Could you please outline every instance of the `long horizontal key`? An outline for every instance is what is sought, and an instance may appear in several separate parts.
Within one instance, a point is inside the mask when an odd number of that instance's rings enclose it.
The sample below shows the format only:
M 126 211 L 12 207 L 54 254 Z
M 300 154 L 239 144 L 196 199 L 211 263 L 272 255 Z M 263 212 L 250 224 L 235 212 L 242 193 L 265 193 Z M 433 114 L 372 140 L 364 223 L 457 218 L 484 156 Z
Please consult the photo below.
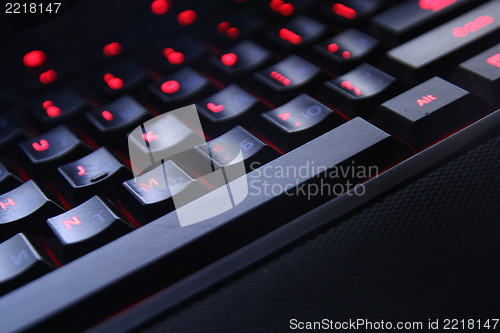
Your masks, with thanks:
M 50 318 L 70 304 L 78 307 L 83 300 L 98 294 L 119 292 L 121 286 L 133 285 L 137 287 L 124 294 L 130 302 L 146 293 L 150 293 L 199 269 L 299 216 L 321 202 L 320 196 L 310 196 L 312 200 L 307 200 L 308 185 L 320 180 L 314 177 L 325 175 L 325 169 L 314 166 L 326 166 L 330 171 L 341 165 L 350 165 L 352 160 L 362 158 L 364 165 L 374 165 L 378 158 L 387 162 L 394 159 L 392 140 L 387 134 L 360 118 L 356 118 L 317 138 L 281 157 L 248 174 L 248 179 L 261 189 L 263 193 L 250 192 L 246 199 L 234 208 L 209 220 L 181 228 L 175 211 L 86 255 L 73 264 L 67 265 L 52 273 L 51 279 L 40 279 L 23 288 L 0 303 L 0 311 L 7 311 L 7 304 L 19 306 L 30 303 L 30 308 L 37 316 L 18 310 L 14 319 L 7 322 L 9 331 L 19 331 L 28 324 Z M 290 170 L 291 166 L 297 171 L 300 166 L 309 171 L 285 174 L 281 177 L 267 177 L 268 172 Z M 98 307 L 112 312 L 117 306 L 112 298 L 103 298 Z M 145 283 L 143 278 L 145 270 L 159 272 Z M 77 320 L 81 312 L 70 310 L 68 320 Z M 116 260 L 117 252 L 129 254 L 126 261 Z M 200 199 L 206 209 L 211 210 L 214 202 Z M 59 281 L 56 294 L 53 290 L 54 280 Z M 70 279 L 76 276 L 85 276 L 85 279 Z M 266 182 L 268 191 L 264 192 Z M 306 192 L 302 194 L 302 187 Z
M 417 35 L 432 27 L 438 22 L 444 22 L 447 17 L 470 7 L 474 0 L 408 0 L 375 16 L 370 22 L 378 35 L 383 39 L 393 43 L 401 42 Z
M 256 130 L 273 143 L 283 150 L 288 151 L 306 142 L 323 133 L 327 130 L 336 127 L 342 123 L 343 119 L 327 107 L 306 94 L 301 94 L 298 97 L 276 109 L 266 112 L 261 115 L 261 121 Z
M 31 180 L 6 193 L 0 195 L 0 241 L 19 232 L 27 231 L 40 230 L 43 226 L 42 221 L 51 216 L 61 213 L 62 209 L 49 199 L 46 196 L 34 181 Z
M 498 42 L 500 33 L 500 7 L 497 1 L 491 1 L 414 39 L 389 51 L 387 60 L 392 67 L 390 73 L 410 83 L 418 82 L 435 74 L 437 70 L 442 70 L 454 65 L 458 62 L 464 60 L 478 52 L 478 47 L 491 45 L 491 43 Z
M 1 295 L 34 279 L 50 271 L 51 266 L 38 252 L 25 235 L 20 233 L 7 240 L 0 244 L 0 273 L 0 295 Z
M 414 146 L 421 147 L 480 117 L 488 111 L 486 105 L 470 93 L 438 77 L 433 78 L 382 104 L 373 116 L 374 122 L 388 132 L 401 138 Z
M 121 164 L 106 148 L 101 148 L 75 161 L 69 163 L 58 168 L 60 186 L 62 193 L 69 202 L 74 203 L 80 203 L 96 194 L 114 194 L 114 186 L 118 186 L 123 181 L 130 175 L 126 167 Z
M 47 223 L 53 234 L 55 235 L 56 241 L 48 243 L 62 261 L 67 262 L 95 249 L 132 230 L 132 227 L 125 224 L 99 197 L 95 196 L 78 206 L 62 214 L 48 219 Z
M 496 105 L 500 105 L 500 44 L 497 45 L 474 57 L 466 61 L 456 68 L 453 77 L 454 82 L 484 99 Z

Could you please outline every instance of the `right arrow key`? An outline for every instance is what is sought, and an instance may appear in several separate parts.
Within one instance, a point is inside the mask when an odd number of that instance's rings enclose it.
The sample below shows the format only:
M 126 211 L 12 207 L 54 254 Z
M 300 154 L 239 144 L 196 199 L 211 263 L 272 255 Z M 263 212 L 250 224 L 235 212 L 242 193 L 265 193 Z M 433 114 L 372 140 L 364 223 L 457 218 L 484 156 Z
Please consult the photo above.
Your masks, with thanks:
M 373 116 L 373 121 L 377 126 L 398 137 L 417 148 L 423 147 L 479 118 L 488 112 L 488 106 L 471 93 L 438 77 L 435 77 L 382 104 L 375 112 Z

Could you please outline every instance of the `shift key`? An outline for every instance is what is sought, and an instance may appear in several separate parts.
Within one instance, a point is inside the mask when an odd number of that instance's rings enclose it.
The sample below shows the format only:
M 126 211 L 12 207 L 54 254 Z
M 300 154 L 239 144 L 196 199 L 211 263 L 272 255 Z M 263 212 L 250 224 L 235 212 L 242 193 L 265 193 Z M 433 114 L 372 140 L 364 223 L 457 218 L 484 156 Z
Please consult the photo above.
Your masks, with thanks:
M 451 68 L 467 58 L 480 52 L 498 41 L 500 36 L 500 5 L 498 1 L 491 1 L 469 12 L 391 50 L 388 54 L 387 62 L 387 71 L 404 81 L 411 84 L 420 82 L 432 76 L 438 70 L 444 70 Z

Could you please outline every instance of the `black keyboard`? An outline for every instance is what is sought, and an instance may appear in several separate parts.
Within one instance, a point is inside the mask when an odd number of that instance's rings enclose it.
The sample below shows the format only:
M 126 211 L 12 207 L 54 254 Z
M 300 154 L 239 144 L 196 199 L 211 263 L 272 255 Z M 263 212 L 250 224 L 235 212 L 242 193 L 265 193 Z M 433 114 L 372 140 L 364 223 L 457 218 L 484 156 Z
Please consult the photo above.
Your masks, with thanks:
M 179 282 L 266 235 L 283 229 L 297 218 L 327 205 L 338 205 L 338 217 L 348 213 L 500 129 L 500 1 L 465 0 L 350 0 L 194 1 L 156 0 L 125 5 L 121 2 L 65 1 L 56 15 L 40 5 L 39 21 L 31 21 L 29 14 L 5 14 L 5 34 L 0 91 L 0 331 L 7 332 L 67 327 L 68 331 L 89 329 L 138 301 Z M 177 156 L 134 173 L 133 148 L 168 157 L 178 144 L 185 141 L 207 143 L 190 145 L 189 154 L 213 167 L 202 171 Z M 194 104 L 203 129 L 201 133 L 181 120 L 160 118 L 169 111 Z M 233 192 L 240 175 L 227 178 L 240 162 L 248 186 L 244 194 Z M 181 213 L 200 214 L 217 211 L 196 224 L 182 225 Z M 225 183 L 212 183 L 210 172 L 224 170 Z M 198 292 L 225 277 L 219 274 L 192 290 Z M 176 202 L 177 191 L 197 193 Z M 137 142 L 132 139 L 134 131 L 141 131 Z M 159 120 L 149 128 L 147 121 Z M 87 314 L 81 321 L 78 313 Z

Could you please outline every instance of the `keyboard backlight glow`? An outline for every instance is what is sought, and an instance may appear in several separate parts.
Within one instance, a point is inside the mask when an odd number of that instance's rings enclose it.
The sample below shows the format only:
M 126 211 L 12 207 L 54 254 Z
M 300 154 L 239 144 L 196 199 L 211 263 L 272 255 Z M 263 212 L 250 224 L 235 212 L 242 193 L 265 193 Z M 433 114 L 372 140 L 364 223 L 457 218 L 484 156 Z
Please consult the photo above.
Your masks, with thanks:
M 108 44 L 103 47 L 103 52 L 106 57 L 113 57 L 119 55 L 122 51 L 122 47 L 120 43 L 116 42 L 113 42 Z
M 436 12 L 451 5 L 457 1 L 458 0 L 420 0 L 418 4 L 421 9 L 425 10 L 429 10 L 433 12 Z
M 166 48 L 163 50 L 163 54 L 171 64 L 176 65 L 182 64 L 184 62 L 185 58 L 184 54 L 175 50 L 171 48 Z
M 327 46 L 327 50 L 332 53 L 334 53 L 338 51 L 339 49 L 339 45 L 336 43 L 332 43 Z
M 39 75 L 39 79 L 42 84 L 48 84 L 56 80 L 57 78 L 57 74 L 55 70 L 51 69 L 44 72 Z
M 335 3 L 332 7 L 332 11 L 336 14 L 350 20 L 354 20 L 357 16 L 357 14 L 355 10 L 351 8 L 339 3 Z
M 24 56 L 23 61 L 23 62 L 26 67 L 33 68 L 38 67 L 45 63 L 46 59 L 46 55 L 43 51 L 39 50 L 35 50 L 30 52 L 29 52 Z
M 180 89 L 180 85 L 178 81 L 174 80 L 170 80 L 165 82 L 161 85 L 161 90 L 166 94 L 171 94 L 175 93 Z
M 488 58 L 486 61 L 489 64 L 500 68 L 500 53 L 498 53 Z
M 168 12 L 170 8 L 170 5 L 168 1 L 164 0 L 156 0 L 151 3 L 151 7 L 150 8 L 153 14 L 154 13 L 156 15 L 162 15 Z
M 493 23 L 494 22 L 494 18 L 488 15 L 484 15 L 479 17 L 474 20 L 467 23 L 462 27 L 457 27 L 453 28 L 452 32 L 454 36 L 458 38 L 465 37 L 470 33 L 481 29 L 488 25 Z
M 302 37 L 294 32 L 290 30 L 285 28 L 281 28 L 279 31 L 279 37 L 293 44 L 298 45 L 302 42 Z
M 234 53 L 226 53 L 220 57 L 221 62 L 225 65 L 229 67 L 230 67 L 234 66 L 238 59 L 238 56 Z
M 108 121 L 112 121 L 114 118 L 113 114 L 110 112 L 106 110 L 105 110 L 101 112 L 101 116 L 106 120 Z
M 193 10 L 187 10 L 178 14 L 177 19 L 178 23 L 181 25 L 185 26 L 190 25 L 196 22 L 197 18 L 197 13 Z

